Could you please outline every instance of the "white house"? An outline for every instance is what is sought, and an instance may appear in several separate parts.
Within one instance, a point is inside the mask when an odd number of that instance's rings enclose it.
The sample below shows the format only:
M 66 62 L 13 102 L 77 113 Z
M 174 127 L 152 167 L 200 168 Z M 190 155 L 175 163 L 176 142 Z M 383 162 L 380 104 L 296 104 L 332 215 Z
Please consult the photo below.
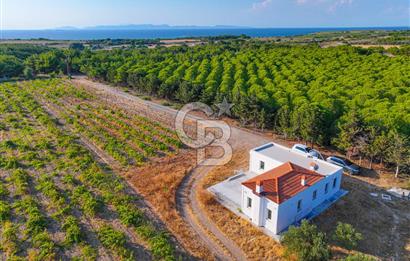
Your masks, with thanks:
M 310 218 L 317 215 L 328 207 L 347 192 L 340 189 L 343 170 L 339 167 L 319 159 L 293 151 L 286 147 L 273 143 L 269 143 L 250 151 L 250 162 L 249 171 L 245 176 L 248 178 L 241 182 L 241 211 L 257 226 L 264 227 L 275 234 L 278 234 L 288 228 L 290 225 L 298 223 L 302 218 Z

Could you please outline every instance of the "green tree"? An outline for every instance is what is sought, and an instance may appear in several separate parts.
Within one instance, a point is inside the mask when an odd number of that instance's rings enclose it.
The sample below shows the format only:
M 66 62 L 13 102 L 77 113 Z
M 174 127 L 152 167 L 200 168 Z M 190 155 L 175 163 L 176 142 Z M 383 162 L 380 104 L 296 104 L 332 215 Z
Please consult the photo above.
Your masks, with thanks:
M 350 250 L 356 247 L 359 241 L 362 240 L 362 234 L 356 231 L 352 225 L 346 223 L 338 222 L 336 229 L 333 235 L 333 239 L 341 244 L 345 248 Z
M 23 70 L 23 65 L 15 56 L 7 55 L 0 55 L 0 78 L 7 77 L 5 78 L 14 77 L 21 75 Z
M 286 248 L 285 253 L 288 256 L 293 256 L 297 257 L 297 260 L 306 261 L 314 261 L 329 260 L 331 255 L 330 250 L 325 238 L 325 234 L 318 231 L 317 227 L 305 220 L 303 220 L 300 227 L 291 226 L 288 231 L 283 234 L 282 242 Z
M 387 156 L 389 160 L 390 161 L 396 165 L 395 175 L 396 179 L 399 175 L 400 167 L 410 163 L 410 158 L 409 143 L 408 139 L 401 134 L 394 130 L 388 133 L 388 138 L 390 142 L 389 148 L 388 148 L 387 152 Z
M 358 149 L 360 140 L 363 134 L 363 131 L 365 126 L 364 122 L 362 118 L 355 108 L 347 114 L 342 117 L 338 125 L 339 132 L 338 137 L 334 139 L 334 142 L 337 146 L 339 148 L 346 152 L 349 157 L 351 153 L 356 153 Z
M 23 76 L 24 74 L 25 79 L 28 79 L 29 80 L 34 78 L 34 70 L 30 67 L 28 67 L 26 66 L 23 71 Z

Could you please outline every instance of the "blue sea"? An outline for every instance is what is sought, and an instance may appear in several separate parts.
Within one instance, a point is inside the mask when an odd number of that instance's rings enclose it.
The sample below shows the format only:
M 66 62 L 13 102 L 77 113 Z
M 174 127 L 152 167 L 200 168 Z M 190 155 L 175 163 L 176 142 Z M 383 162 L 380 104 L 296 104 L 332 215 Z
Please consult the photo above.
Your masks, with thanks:
M 357 27 L 351 28 L 347 27 L 343 28 L 337 28 L 232 28 L 224 29 L 220 28 L 206 29 L 157 29 L 135 30 L 48 30 L 3 30 L 0 34 L 1 39 L 34 39 L 43 38 L 53 40 L 78 40 L 109 39 L 166 39 L 173 38 L 196 37 L 216 36 L 227 35 L 246 35 L 252 37 L 292 36 L 309 34 L 317 32 L 334 31 L 363 30 L 409 30 L 409 27 Z

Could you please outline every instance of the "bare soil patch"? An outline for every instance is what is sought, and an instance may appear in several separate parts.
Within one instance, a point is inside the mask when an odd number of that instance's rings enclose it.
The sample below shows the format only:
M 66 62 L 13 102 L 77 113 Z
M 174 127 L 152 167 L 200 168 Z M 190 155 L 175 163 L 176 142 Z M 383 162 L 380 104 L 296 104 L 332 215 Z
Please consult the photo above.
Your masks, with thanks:
M 375 256 L 382 259 L 396 258 L 395 260 L 410 260 L 410 229 L 410 202 L 393 198 L 393 201 L 385 201 L 381 199 L 380 195 L 384 190 L 376 186 L 371 185 L 354 177 L 344 176 L 343 188 L 350 192 L 330 208 L 312 221 L 318 225 L 318 227 L 329 235 L 332 234 L 338 222 L 342 222 L 351 224 L 363 235 L 363 239 L 359 244 L 358 251 Z M 349 252 L 341 248 L 334 242 L 332 242 L 335 257 L 343 256 Z M 376 198 L 370 196 L 370 193 L 378 193 L 380 197 Z

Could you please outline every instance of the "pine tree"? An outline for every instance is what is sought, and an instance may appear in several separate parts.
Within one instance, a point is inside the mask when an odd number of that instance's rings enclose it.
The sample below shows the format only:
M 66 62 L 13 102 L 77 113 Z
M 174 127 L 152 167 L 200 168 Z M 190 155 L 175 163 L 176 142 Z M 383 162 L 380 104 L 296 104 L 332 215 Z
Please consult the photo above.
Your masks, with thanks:
M 408 147 L 409 145 L 408 139 L 399 133 L 395 130 L 389 132 L 388 137 L 390 141 L 390 145 L 387 151 L 388 158 L 393 164 L 394 162 L 396 166 L 395 177 L 397 178 L 399 174 L 400 168 L 402 166 L 410 163 L 410 152 Z

